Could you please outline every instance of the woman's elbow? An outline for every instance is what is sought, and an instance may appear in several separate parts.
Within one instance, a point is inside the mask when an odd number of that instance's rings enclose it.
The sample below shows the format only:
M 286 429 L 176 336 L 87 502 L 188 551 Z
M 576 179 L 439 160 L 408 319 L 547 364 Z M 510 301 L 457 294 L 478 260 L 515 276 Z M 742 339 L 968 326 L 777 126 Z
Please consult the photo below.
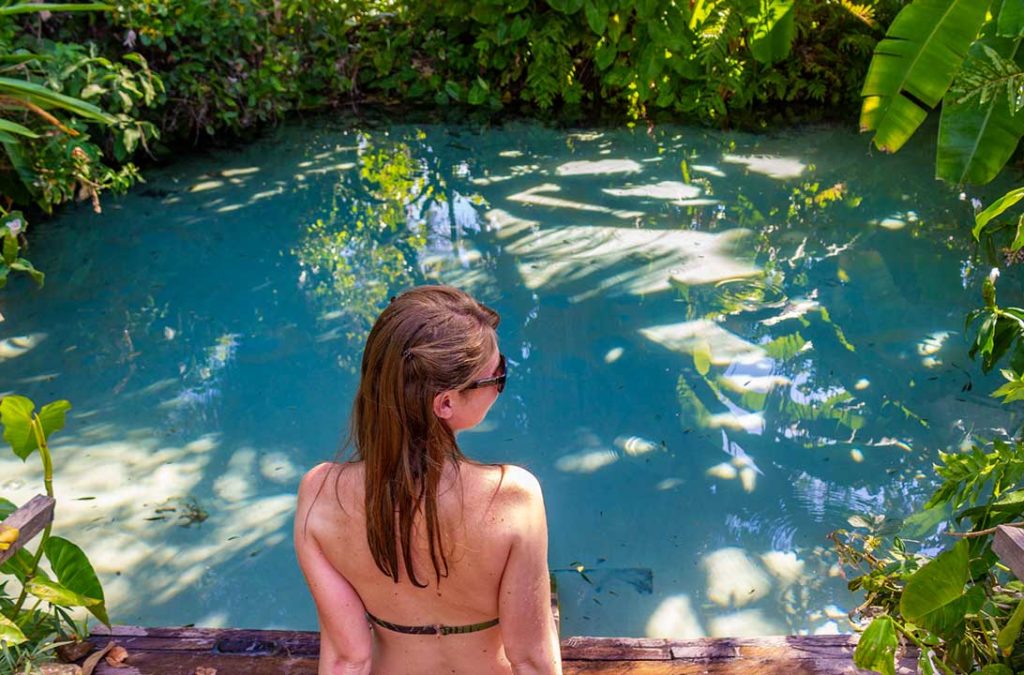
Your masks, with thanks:
M 514 675 L 561 675 L 562 671 L 559 656 L 540 652 L 523 655 L 509 659 L 511 664 Z
M 371 674 L 372 664 L 371 655 L 348 655 L 333 653 L 322 649 L 319 662 L 318 675 L 367 675 Z

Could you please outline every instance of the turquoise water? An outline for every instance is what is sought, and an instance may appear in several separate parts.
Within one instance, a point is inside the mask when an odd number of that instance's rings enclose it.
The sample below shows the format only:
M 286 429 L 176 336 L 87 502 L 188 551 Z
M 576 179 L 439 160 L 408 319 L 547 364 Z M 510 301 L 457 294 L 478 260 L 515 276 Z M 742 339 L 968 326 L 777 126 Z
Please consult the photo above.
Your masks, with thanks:
M 825 535 L 836 528 L 890 531 L 926 497 L 936 455 L 1010 422 L 988 394 L 998 385 L 967 358 L 962 316 L 976 303 L 981 276 L 967 237 L 972 205 L 933 180 L 927 147 L 910 147 L 893 157 L 872 155 L 865 137 L 826 127 L 758 137 L 681 128 L 560 130 L 522 123 L 486 130 L 467 126 L 318 123 L 291 124 L 242 149 L 195 154 L 147 173 L 147 182 L 125 197 L 105 199 L 103 214 L 76 207 L 35 231 L 30 258 L 49 275 L 41 292 L 18 279 L 0 297 L 0 388 L 44 401 L 67 397 L 76 407 L 56 443 L 59 530 L 88 549 L 105 581 L 112 618 L 121 623 L 313 628 L 316 620 L 289 543 L 293 494 L 302 471 L 338 451 L 355 382 L 353 371 L 368 323 L 390 295 L 414 283 L 440 281 L 461 286 L 501 311 L 500 341 L 512 367 L 509 386 L 483 425 L 460 439 L 471 457 L 526 465 L 544 484 L 551 536 L 550 560 L 560 587 L 563 634 L 697 636 L 849 631 L 844 613 L 854 606 Z M 41 488 L 33 465 L 2 459 L 0 493 L 20 502 Z

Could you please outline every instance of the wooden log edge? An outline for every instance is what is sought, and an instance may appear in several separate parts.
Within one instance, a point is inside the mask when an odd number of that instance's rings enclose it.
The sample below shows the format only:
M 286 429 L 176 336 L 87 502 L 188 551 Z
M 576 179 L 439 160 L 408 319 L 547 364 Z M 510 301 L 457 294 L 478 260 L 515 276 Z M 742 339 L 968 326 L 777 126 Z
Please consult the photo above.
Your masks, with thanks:
M 992 549 L 998 556 L 1002 563 L 1009 567 L 1017 578 L 1024 580 L 1024 532 L 1021 528 L 999 525 L 996 530 L 992 544 Z
M 18 538 L 7 550 L 0 550 L 0 564 L 4 563 L 33 538 L 45 529 L 48 524 L 53 521 L 55 500 L 47 496 L 41 495 L 36 495 L 25 504 L 16 510 L 0 523 L 0 531 L 11 527 L 19 530 Z
M 807 661 L 841 659 L 851 660 L 859 635 L 836 635 L 832 636 L 785 636 L 742 638 L 657 639 L 645 638 L 576 636 L 561 640 L 563 659 L 577 661 L 602 661 L 617 660 L 711 662 L 739 659 L 768 659 L 783 656 L 788 660 Z M 211 652 L 217 654 L 248 654 L 254 656 L 316 656 L 319 652 L 319 634 L 313 631 L 252 630 L 191 627 L 148 627 L 116 625 L 108 629 L 102 626 L 95 627 L 90 638 L 97 643 L 114 640 L 131 651 L 133 647 L 145 651 Z

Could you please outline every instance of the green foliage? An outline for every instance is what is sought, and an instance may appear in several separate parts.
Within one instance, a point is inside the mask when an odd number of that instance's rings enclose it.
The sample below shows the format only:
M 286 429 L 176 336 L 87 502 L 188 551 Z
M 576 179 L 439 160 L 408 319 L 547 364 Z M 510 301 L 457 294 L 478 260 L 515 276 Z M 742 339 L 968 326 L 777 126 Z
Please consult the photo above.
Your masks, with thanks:
M 848 583 L 851 590 L 864 590 L 866 597 L 858 612 L 872 619 L 855 654 L 856 664 L 882 672 L 894 672 L 897 643 L 904 639 L 920 650 L 919 669 L 922 673 L 984 673 L 992 675 L 1020 672 L 1024 667 L 1024 650 L 1019 639 L 1024 621 L 1024 583 L 1011 577 L 990 548 L 997 525 L 1024 525 L 1024 439 L 997 438 L 962 451 L 940 452 L 935 471 L 942 481 L 920 512 L 905 520 L 904 537 L 920 537 L 945 519 L 960 531 L 956 543 L 933 558 L 908 551 L 904 538 L 893 537 L 884 554 L 882 538 L 842 532 L 832 534 L 842 561 L 861 572 Z M 971 349 L 972 358 L 980 353 L 985 371 L 1008 359 L 1010 367 L 1001 371 L 1007 382 L 992 395 L 1009 404 L 1024 399 L 1024 309 L 999 307 L 996 301 L 997 270 L 993 270 L 982 286 L 984 307 L 969 314 L 967 324 L 981 322 Z M 978 215 L 979 230 L 1022 197 L 1015 191 Z
M 77 5 L 28 3 L 0 8 L 0 196 L 0 239 L 4 245 L 0 269 L 0 287 L 4 286 L 11 271 L 26 273 L 41 285 L 44 278 L 21 253 L 25 246 L 26 217 L 13 207 L 35 206 L 45 212 L 74 199 L 91 199 L 95 210 L 100 210 L 99 195 L 105 190 L 125 190 L 138 178 L 135 166 L 125 163 L 136 149 L 158 133 L 154 124 L 135 119 L 139 107 L 155 104 L 160 83 L 139 54 L 126 54 L 120 64 L 97 54 L 95 48 L 40 39 L 17 22 L 38 18 L 42 12 L 72 10 L 77 12 L 110 9 L 108 5 L 94 3 Z
M 893 21 L 884 40 L 877 44 L 864 86 L 861 119 L 861 130 L 874 131 L 874 144 L 884 151 L 895 152 L 910 138 L 932 109 L 942 102 L 936 159 L 936 177 L 958 184 L 969 183 L 982 184 L 991 181 L 1009 160 L 1024 135 L 1024 108 L 1021 42 L 1024 37 L 1024 11 L 1018 1 L 995 2 L 990 0 L 913 0 Z
M 958 184 L 966 183 L 983 184 L 991 181 L 1008 161 L 1024 132 L 1024 115 L 1019 112 L 1024 101 L 1018 92 L 1024 81 L 1024 76 L 1013 61 L 1020 50 L 1020 40 L 995 37 L 982 37 L 971 46 L 956 82 L 945 97 L 939 130 L 936 166 L 936 174 Z
M 871 623 L 861 636 L 854 653 L 854 663 L 860 668 L 878 672 L 884 675 L 895 675 L 894 660 L 898 644 L 898 639 L 892 619 L 888 617 L 881 617 Z
M 886 37 L 877 46 L 864 84 L 860 126 L 863 131 L 874 131 L 874 144 L 883 151 L 894 152 L 900 148 L 924 120 L 929 110 L 938 104 L 949 87 L 967 51 L 982 25 L 989 0 L 915 0 L 898 14 L 887 31 Z
M 1016 307 L 999 307 L 996 303 L 996 293 L 995 282 L 998 277 L 998 270 L 994 269 L 983 283 L 982 293 L 985 306 L 968 313 L 964 327 L 969 329 L 972 324 L 980 322 L 978 331 L 970 348 L 969 355 L 973 358 L 980 353 L 982 360 L 982 368 L 987 373 L 1007 354 L 1011 354 L 1011 364 L 1018 373 L 1024 370 L 1024 309 Z
M 41 409 L 38 414 L 34 414 L 35 405 L 30 399 L 21 396 L 9 395 L 0 400 L 0 415 L 4 428 L 3 438 L 10 446 L 16 455 L 24 461 L 34 452 L 44 446 L 49 436 L 64 427 L 66 413 L 71 407 L 70 403 L 64 400 L 52 402 Z
M 877 36 L 876 12 L 887 16 L 901 0 L 871 0 L 867 5 L 810 0 L 702 0 L 693 4 L 660 0 L 458 0 L 427 2 L 284 0 L 271 9 L 256 0 L 182 1 L 128 0 L 107 16 L 64 20 L 57 34 L 68 41 L 98 40 L 109 59 L 129 48 L 143 54 L 168 87 L 157 118 L 167 137 L 194 140 L 199 134 L 238 133 L 289 113 L 354 101 L 361 102 L 471 106 L 490 113 L 509 108 L 537 113 L 586 109 L 639 119 L 661 110 L 714 122 L 745 115 L 761 106 L 790 111 L 794 105 L 851 105 Z
M 3 647 L 0 668 L 7 672 L 18 672 L 50 656 L 52 649 L 70 634 L 77 639 L 83 638 L 86 630 L 73 619 L 68 610 L 77 607 L 85 608 L 105 624 L 109 623 L 102 586 L 89 560 L 80 548 L 64 538 L 52 536 L 49 524 L 44 531 L 35 554 L 22 547 L 0 567 L 0 580 L 5 574 L 17 580 L 22 589 L 16 597 L 8 594 L 6 582 L 0 582 L 0 643 Z M 3 437 L 17 457 L 25 460 L 34 453 L 38 453 L 42 464 L 44 485 L 49 496 L 53 497 L 53 464 L 48 442 L 49 437 L 64 427 L 66 413 L 71 407 L 67 401 L 54 401 L 36 411 L 34 402 L 25 397 L 10 395 L 0 400 L 0 423 L 3 427 Z M 0 497 L 0 521 L 16 511 L 16 505 Z M 49 565 L 50 575 L 39 565 L 44 555 Z M 30 606 L 25 604 L 30 595 L 34 600 Z

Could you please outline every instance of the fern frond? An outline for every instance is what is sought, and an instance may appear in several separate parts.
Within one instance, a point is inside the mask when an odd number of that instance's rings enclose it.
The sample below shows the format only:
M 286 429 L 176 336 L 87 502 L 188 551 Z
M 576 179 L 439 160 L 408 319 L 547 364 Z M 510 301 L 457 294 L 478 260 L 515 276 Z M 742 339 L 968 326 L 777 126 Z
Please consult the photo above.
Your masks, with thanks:
M 851 0 L 840 0 L 840 5 L 851 15 L 872 28 L 878 28 L 878 24 L 874 17 L 875 7 L 855 3 Z

